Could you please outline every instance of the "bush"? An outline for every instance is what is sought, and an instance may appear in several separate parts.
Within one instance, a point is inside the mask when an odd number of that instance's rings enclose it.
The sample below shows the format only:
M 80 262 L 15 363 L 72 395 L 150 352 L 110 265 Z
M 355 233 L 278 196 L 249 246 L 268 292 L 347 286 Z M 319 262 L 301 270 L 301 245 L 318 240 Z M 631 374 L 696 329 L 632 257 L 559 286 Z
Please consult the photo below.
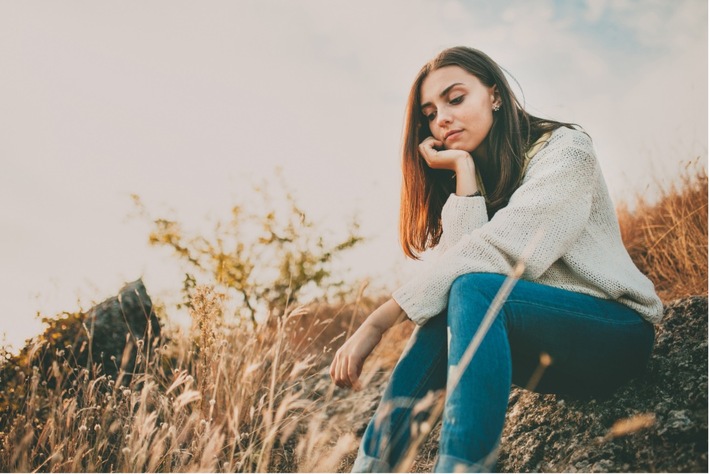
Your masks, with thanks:
M 257 188 L 249 206 L 238 204 L 233 206 L 229 220 L 215 222 L 213 236 L 191 235 L 185 232 L 179 222 L 164 218 L 151 218 L 136 195 L 134 199 L 141 212 L 153 222 L 154 227 L 149 237 L 151 245 L 168 247 L 173 250 L 175 256 L 215 285 L 218 292 L 223 292 L 237 303 L 239 316 L 249 319 L 255 327 L 258 319 L 267 319 L 285 314 L 287 306 L 300 303 L 306 289 L 322 297 L 330 297 L 351 291 L 344 281 L 333 276 L 332 267 L 333 261 L 345 251 L 354 247 L 363 240 L 356 221 L 352 221 L 345 237 L 334 242 L 326 240 L 324 229 L 318 229 L 297 204 L 292 194 L 286 190 L 283 194 L 285 202 L 280 205 L 274 204 L 265 187 Z M 183 287 L 184 304 L 190 305 L 190 293 L 197 283 L 195 274 L 187 272 Z M 283 182 L 279 188 L 287 189 Z
M 638 195 L 634 211 L 629 210 L 629 205 L 622 205 L 617 209 L 623 240 L 632 259 L 641 271 L 654 283 L 657 292 L 664 302 L 688 295 L 700 295 L 707 294 L 708 282 L 708 176 L 704 169 L 689 171 L 687 167 L 679 185 L 673 185 L 666 189 L 661 189 L 660 197 L 657 202 L 652 203 L 642 195 Z

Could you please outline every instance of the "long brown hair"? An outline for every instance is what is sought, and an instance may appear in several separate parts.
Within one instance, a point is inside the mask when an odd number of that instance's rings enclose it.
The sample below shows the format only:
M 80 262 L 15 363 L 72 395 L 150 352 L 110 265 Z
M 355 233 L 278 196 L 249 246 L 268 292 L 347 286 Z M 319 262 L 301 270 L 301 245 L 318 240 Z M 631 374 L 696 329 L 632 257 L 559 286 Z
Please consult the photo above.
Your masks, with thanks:
M 438 244 L 442 234 L 441 213 L 444 204 L 450 194 L 455 192 L 454 172 L 447 170 L 437 170 L 428 167 L 418 152 L 418 145 L 431 134 L 428 123 L 421 111 L 421 84 L 430 72 L 448 66 L 458 66 L 476 77 L 487 87 L 496 86 L 500 99 L 500 109 L 493 114 L 493 122 L 487 138 L 488 158 L 475 163 L 486 191 L 486 202 L 489 218 L 505 206 L 522 179 L 525 152 L 542 134 L 563 126 L 572 127 L 572 125 L 536 117 L 526 112 L 512 91 L 501 68 L 483 52 L 469 47 L 454 47 L 443 51 L 420 70 L 412 86 L 407 103 L 402 152 L 402 167 L 403 177 L 400 212 L 400 241 L 405 254 L 409 257 L 419 259 L 418 254 Z

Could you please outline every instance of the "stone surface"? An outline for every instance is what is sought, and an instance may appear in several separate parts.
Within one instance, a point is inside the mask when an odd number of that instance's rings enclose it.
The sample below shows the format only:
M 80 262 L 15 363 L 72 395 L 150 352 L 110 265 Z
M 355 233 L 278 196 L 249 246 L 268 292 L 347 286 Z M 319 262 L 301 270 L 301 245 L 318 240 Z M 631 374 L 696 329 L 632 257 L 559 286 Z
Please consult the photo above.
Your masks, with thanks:
M 87 313 L 84 321 L 91 339 L 92 354 L 94 361 L 103 363 L 105 373 L 115 375 L 122 364 L 125 371 L 129 372 L 133 370 L 138 346 L 148 344 L 160 336 L 160 324 L 152 308 L 152 302 L 141 279 L 127 284 L 119 291 L 117 296 L 109 298 L 90 309 Z M 128 349 L 124 357 L 124 351 L 127 343 Z
M 707 472 L 708 432 L 708 378 L 707 297 L 690 297 L 667 304 L 663 321 L 657 328 L 656 345 L 645 374 L 629 383 L 604 400 L 569 400 L 553 395 L 541 395 L 516 389 L 511 396 L 506 426 L 502 438 L 499 467 L 502 471 L 574 471 L 597 472 L 624 471 Z M 610 429 L 616 421 L 635 417 L 637 421 L 646 420 L 651 426 L 633 431 L 623 436 L 610 436 Z
M 622 387 L 606 399 L 577 400 L 553 395 L 544 395 L 514 388 L 511 394 L 505 428 L 502 436 L 497 469 L 502 472 L 708 472 L 708 311 L 707 296 L 680 299 L 666 305 L 663 321 L 657 326 L 656 345 L 645 374 Z M 376 407 L 387 377 L 383 378 L 349 399 L 343 393 L 343 400 L 335 404 L 338 410 L 353 410 L 351 428 L 359 437 Z M 431 472 L 437 449 L 439 425 L 423 445 L 413 468 L 415 472 Z M 611 428 L 620 420 L 630 420 L 630 426 L 625 434 L 612 434 Z M 355 456 L 352 452 L 341 466 L 341 471 L 348 471 Z

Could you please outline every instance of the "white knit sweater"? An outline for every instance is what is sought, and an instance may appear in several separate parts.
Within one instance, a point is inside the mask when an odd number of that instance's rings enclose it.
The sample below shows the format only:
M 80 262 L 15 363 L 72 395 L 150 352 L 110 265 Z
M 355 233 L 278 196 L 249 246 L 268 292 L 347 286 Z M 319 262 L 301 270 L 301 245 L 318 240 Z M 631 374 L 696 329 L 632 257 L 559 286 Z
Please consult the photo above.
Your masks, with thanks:
M 487 273 L 508 274 L 523 254 L 532 238 L 538 243 L 527 257 L 522 279 L 606 299 L 612 299 L 630 307 L 651 323 L 660 322 L 663 308 L 651 282 L 635 266 L 622 243 L 616 213 L 596 158 L 590 138 L 583 132 L 562 127 L 553 132 L 548 142 L 530 160 L 521 184 L 511 197 L 508 205 L 488 219 L 484 197 L 450 196 L 442 210 L 442 237 L 439 244 L 440 255 L 410 281 L 395 291 L 392 296 L 414 322 L 421 325 L 445 309 L 451 285 L 458 276 L 468 273 Z

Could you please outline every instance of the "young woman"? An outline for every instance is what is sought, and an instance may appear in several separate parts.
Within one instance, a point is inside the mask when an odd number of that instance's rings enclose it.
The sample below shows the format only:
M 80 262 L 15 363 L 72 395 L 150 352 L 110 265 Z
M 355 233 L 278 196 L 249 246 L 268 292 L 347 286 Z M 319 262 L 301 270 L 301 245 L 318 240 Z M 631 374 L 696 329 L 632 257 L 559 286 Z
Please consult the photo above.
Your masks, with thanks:
M 525 111 L 512 92 L 499 66 L 483 52 L 458 46 L 444 51 L 420 70 L 409 95 L 403 149 L 400 236 L 405 254 L 413 258 L 433 246 L 441 251 L 435 261 L 393 294 L 391 299 L 375 310 L 336 353 L 329 372 L 337 386 L 359 389 L 362 364 L 390 327 L 407 317 L 418 325 L 394 370 L 374 418 L 366 430 L 352 471 L 393 471 L 412 441 L 412 429 L 421 414 L 416 406 L 429 392 L 446 389 L 436 472 L 491 470 L 494 466 L 496 448 L 503 427 L 511 383 L 525 387 L 545 352 L 553 359 L 535 390 L 547 393 L 597 394 L 611 391 L 641 371 L 651 354 L 654 338 L 653 324 L 660 320 L 663 308 L 651 282 L 635 267 L 623 245 L 615 212 L 588 135 L 568 124 L 538 118 Z M 469 362 L 458 365 L 504 281 L 518 263 L 525 263 L 523 272 Z

